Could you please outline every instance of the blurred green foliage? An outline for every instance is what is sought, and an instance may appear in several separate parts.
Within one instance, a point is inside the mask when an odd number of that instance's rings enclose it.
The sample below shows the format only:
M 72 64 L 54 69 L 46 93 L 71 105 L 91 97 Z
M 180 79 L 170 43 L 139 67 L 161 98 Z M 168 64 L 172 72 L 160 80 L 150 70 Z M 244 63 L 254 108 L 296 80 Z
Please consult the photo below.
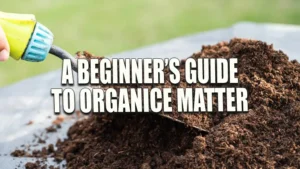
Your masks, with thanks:
M 19 13 L 31 13 L 36 15 L 37 20 L 47 26 L 55 34 L 55 44 L 67 50 L 72 54 L 78 51 L 87 50 L 98 55 L 106 55 L 136 48 L 184 35 L 208 30 L 221 27 L 226 27 L 240 21 L 269 22 L 292 24 L 300 24 L 300 1 L 296 0 L 187 0 L 85 0 L 0 0 L 1 7 L 1 11 Z M 38 63 L 32 63 L 21 61 L 17 62 L 11 58 L 8 62 L 0 63 L 0 86 L 8 85 L 26 78 L 52 70 L 57 69 L 61 67 L 61 61 L 55 57 L 49 56 L 44 62 Z

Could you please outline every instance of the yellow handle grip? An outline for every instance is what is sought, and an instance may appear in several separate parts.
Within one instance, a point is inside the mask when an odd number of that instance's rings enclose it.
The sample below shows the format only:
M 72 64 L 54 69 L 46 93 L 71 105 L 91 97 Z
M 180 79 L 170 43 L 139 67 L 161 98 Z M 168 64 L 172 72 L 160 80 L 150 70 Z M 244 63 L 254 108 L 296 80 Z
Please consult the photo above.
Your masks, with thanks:
M 0 25 L 3 29 L 5 33 L 9 43 L 10 47 L 10 56 L 17 60 L 21 58 L 27 47 L 27 45 L 35 28 L 36 22 L 35 16 L 31 14 L 18 14 L 1 12 L 0 10 Z

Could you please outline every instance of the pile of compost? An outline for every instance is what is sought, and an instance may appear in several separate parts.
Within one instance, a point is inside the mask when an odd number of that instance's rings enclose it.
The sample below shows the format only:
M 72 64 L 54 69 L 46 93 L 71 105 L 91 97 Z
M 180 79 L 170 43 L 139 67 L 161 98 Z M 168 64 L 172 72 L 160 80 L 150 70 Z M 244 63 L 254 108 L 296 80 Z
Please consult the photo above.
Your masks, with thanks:
M 300 64 L 296 61 L 289 61 L 288 57 L 281 51 L 274 50 L 272 46 L 260 41 L 240 39 L 233 39 L 229 42 L 222 42 L 212 46 L 203 46 L 201 52 L 193 54 L 192 58 L 238 58 L 238 72 L 239 84 L 235 87 L 245 87 L 248 91 L 249 112 L 232 114 L 219 112 L 211 113 L 203 113 L 185 114 L 174 112 L 169 116 L 184 121 L 187 125 L 177 123 L 156 114 L 98 114 L 92 115 L 87 119 L 75 123 L 68 131 L 68 139 L 57 142 L 57 148 L 50 154 L 59 160 L 67 160 L 67 168 L 140 168 L 144 169 L 159 168 L 282 168 L 290 167 L 300 169 Z M 184 59 L 180 68 L 182 75 L 180 84 L 174 85 L 167 81 L 164 85 L 154 85 L 141 87 L 170 87 L 174 90 L 178 87 L 210 87 L 206 85 L 187 85 L 184 78 Z M 193 125 L 208 130 L 208 134 L 192 128 Z M 176 100 L 174 96 L 173 103 L 173 110 L 176 110 Z M 140 87 L 127 85 L 128 88 Z M 87 60 L 91 57 L 86 54 Z M 214 84 L 214 87 L 223 86 Z M 166 74 L 170 73 L 166 69 Z M 117 88 L 119 86 L 109 86 Z

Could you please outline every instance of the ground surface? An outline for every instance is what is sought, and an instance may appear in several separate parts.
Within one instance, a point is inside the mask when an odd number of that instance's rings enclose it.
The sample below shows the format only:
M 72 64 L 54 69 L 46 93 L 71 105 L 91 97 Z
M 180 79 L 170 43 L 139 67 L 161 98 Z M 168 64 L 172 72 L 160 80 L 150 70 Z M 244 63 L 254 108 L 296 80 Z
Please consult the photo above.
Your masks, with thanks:
M 6 12 L 29 13 L 35 14 L 39 21 L 51 29 L 55 35 L 55 43 L 73 53 L 77 50 L 84 50 L 93 51 L 99 55 L 105 55 L 135 48 L 180 36 L 221 27 L 225 27 L 240 21 L 271 22 L 294 24 L 300 24 L 300 2 L 296 0 L 268 0 L 264 1 L 254 0 L 246 2 L 247 1 L 232 0 L 221 3 L 217 0 L 209 1 L 201 1 L 193 0 L 189 1 L 157 0 L 147 1 L 133 0 L 127 1 L 117 0 L 113 1 L 103 0 L 88 0 L 84 1 L 74 0 L 29 0 L 25 1 L 13 0 L 8 1 L 0 0 L 1 6 L 1 10 Z M 45 62 L 38 64 L 34 63 L 16 62 L 12 59 L 6 63 L 0 63 L 0 86 L 7 85 L 35 75 L 59 68 L 61 65 L 61 61 L 53 57 L 48 57 Z
M 300 132 L 300 64 L 296 61 L 289 61 L 289 57 L 281 51 L 274 50 L 272 46 L 260 41 L 240 39 L 234 39 L 229 42 L 221 42 L 215 45 L 203 46 L 202 51 L 194 54 L 192 58 L 238 58 L 238 71 L 239 87 L 245 87 L 248 91 L 249 113 L 230 114 L 225 112 L 197 114 L 177 114 L 176 109 L 176 104 L 172 104 L 173 110 L 171 116 L 184 121 L 189 125 L 199 125 L 209 130 L 208 134 L 198 132 L 179 123 L 174 123 L 167 119 L 154 114 L 103 114 L 93 115 L 86 119 L 75 123 L 68 131 L 68 140 L 57 140 L 57 149 L 51 144 L 42 149 L 28 154 L 24 151 L 16 150 L 11 155 L 18 157 L 53 157 L 58 161 L 66 159 L 68 168 L 140 168 L 144 169 L 157 168 L 268 168 L 300 168 L 300 144 L 299 140 Z M 180 87 L 189 87 L 184 83 L 185 78 L 181 78 Z M 209 86 L 196 84 L 190 87 L 207 87 Z M 168 81 L 161 87 L 171 87 Z M 84 54 L 88 60 L 92 56 Z M 185 72 L 181 67 L 180 72 Z M 218 88 L 218 85 L 211 85 Z

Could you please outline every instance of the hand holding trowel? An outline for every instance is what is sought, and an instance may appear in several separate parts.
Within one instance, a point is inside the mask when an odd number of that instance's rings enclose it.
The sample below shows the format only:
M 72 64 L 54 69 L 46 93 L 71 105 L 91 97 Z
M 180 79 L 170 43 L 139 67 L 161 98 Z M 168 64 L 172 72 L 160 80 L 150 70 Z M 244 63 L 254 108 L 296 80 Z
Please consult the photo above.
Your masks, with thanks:
M 39 62 L 44 60 L 49 53 L 62 59 L 70 59 L 71 61 L 73 70 L 77 72 L 77 62 L 75 58 L 70 54 L 64 50 L 58 47 L 53 45 L 53 34 L 48 28 L 44 26 L 40 23 L 36 21 L 35 16 L 30 14 L 17 14 L 0 12 L 0 25 L 4 31 L 10 47 L 10 56 L 17 60 L 21 60 L 20 59 L 32 62 Z M 169 116 L 164 114 L 159 113 L 159 115 L 180 123 L 185 124 L 184 122 L 178 119 Z M 207 132 L 208 131 L 195 126 L 191 126 L 203 132 Z
M 74 57 L 64 50 L 58 47 L 53 45 L 53 39 L 54 37 L 52 32 L 46 27 L 40 23 L 36 21 L 35 16 L 30 14 L 20 14 L 8 13 L 0 12 L 0 25 L 4 31 L 10 47 L 10 56 L 16 60 L 20 60 L 20 59 L 32 62 L 39 62 L 44 60 L 49 53 L 54 55 L 62 59 L 71 59 L 74 72 L 77 71 L 76 61 Z

